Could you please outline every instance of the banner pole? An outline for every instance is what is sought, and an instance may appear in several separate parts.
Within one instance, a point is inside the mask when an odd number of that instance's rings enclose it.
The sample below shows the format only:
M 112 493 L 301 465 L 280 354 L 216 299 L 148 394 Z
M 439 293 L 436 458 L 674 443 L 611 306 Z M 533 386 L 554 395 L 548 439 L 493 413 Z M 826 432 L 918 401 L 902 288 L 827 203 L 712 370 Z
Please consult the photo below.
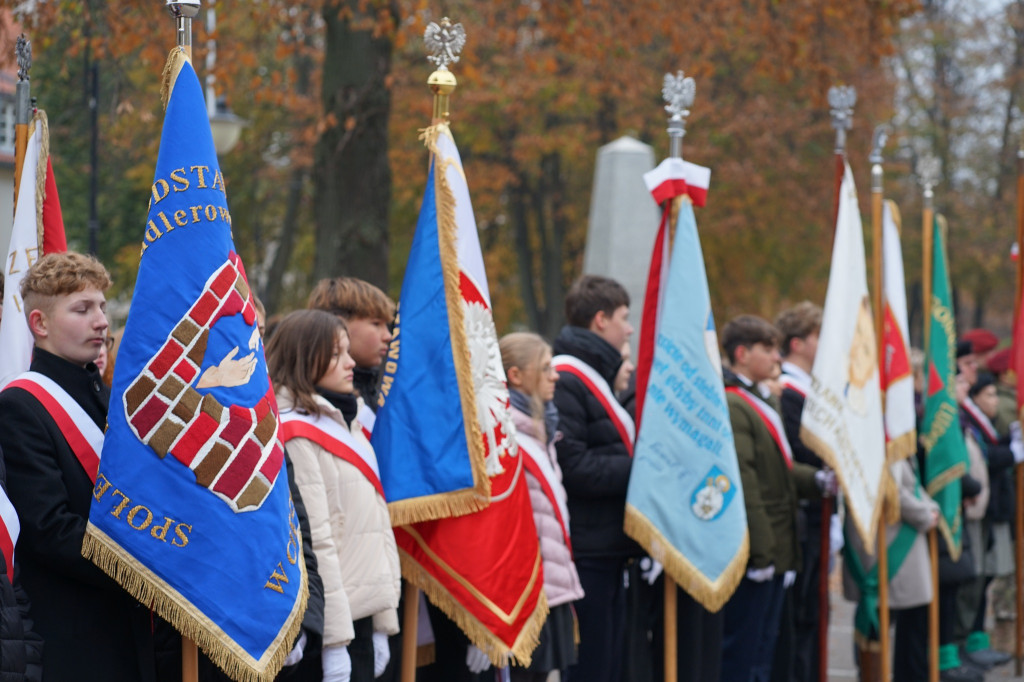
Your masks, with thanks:
M 664 573 L 664 674 L 665 682 L 677 682 L 678 678 L 677 668 L 678 664 L 677 639 L 678 635 L 677 604 L 677 586 L 673 579 L 666 573 Z
M 1015 534 L 1015 604 L 1016 608 L 1015 631 L 1015 674 L 1020 677 L 1024 671 L 1024 465 L 1019 464 L 1015 466 L 1016 485 Z M 1016 278 L 1013 332 L 1017 333 L 1022 299 L 1024 295 L 1024 257 L 1021 253 L 1021 249 L 1024 245 L 1024 146 L 1017 150 L 1017 212 L 1016 239 L 1017 247 Z M 1024 342 L 1024 339 L 1015 339 L 1015 343 Z M 1019 379 L 1016 391 L 1020 392 Z
M 183 636 L 182 639 L 182 682 L 198 682 L 198 651 L 196 643 L 189 639 Z
M 882 151 L 887 137 L 885 126 L 879 126 L 875 129 L 873 151 L 869 159 L 872 163 L 872 247 L 874 267 L 873 275 L 874 293 L 873 299 L 875 332 L 880 371 L 884 369 L 885 350 L 884 327 L 884 264 L 883 235 L 883 182 Z M 889 597 L 889 578 L 886 509 L 886 498 L 884 493 L 881 498 L 878 526 L 876 530 L 879 595 L 879 618 L 880 674 L 882 682 L 890 680 Z M 880 394 L 883 416 L 885 412 L 885 386 L 880 384 Z M 883 481 L 888 480 L 888 471 L 883 471 Z
M 933 227 L 934 213 L 932 184 L 935 178 L 927 176 L 924 180 L 924 200 L 922 216 L 922 250 L 923 254 L 922 281 L 923 334 L 925 353 L 927 358 L 930 338 L 933 256 L 934 243 Z M 939 682 L 939 587 L 938 564 L 938 531 L 934 528 L 929 531 L 929 539 L 933 595 L 929 609 L 929 682 Z M 928 175 L 919 168 L 918 174 L 922 176 Z M 919 166 L 924 165 L 924 158 Z M 925 374 L 927 383 L 927 369 Z
M 414 585 L 407 581 L 404 586 L 404 607 L 402 629 L 402 653 L 400 677 L 401 682 L 414 682 L 416 676 L 418 625 L 419 589 Z
M 838 215 L 842 182 L 845 173 L 846 132 L 852 128 L 852 116 L 857 97 L 854 86 L 832 86 L 828 92 L 828 102 L 830 106 L 831 124 L 835 131 L 835 172 L 834 195 L 832 217 L 833 241 Z M 830 557 L 830 527 L 833 511 L 833 502 L 831 498 L 824 497 L 821 506 L 821 518 L 818 597 L 818 640 L 819 662 L 818 678 L 820 682 L 828 682 L 828 647 L 829 601 L 828 585 Z M 830 241 L 828 252 L 832 252 Z
M 32 118 L 29 72 L 31 67 L 32 53 L 31 44 L 22 33 L 17 39 L 15 51 L 18 68 L 18 81 L 16 85 L 15 104 L 15 163 L 14 186 L 14 203 L 16 207 L 19 186 L 29 137 L 29 128 Z

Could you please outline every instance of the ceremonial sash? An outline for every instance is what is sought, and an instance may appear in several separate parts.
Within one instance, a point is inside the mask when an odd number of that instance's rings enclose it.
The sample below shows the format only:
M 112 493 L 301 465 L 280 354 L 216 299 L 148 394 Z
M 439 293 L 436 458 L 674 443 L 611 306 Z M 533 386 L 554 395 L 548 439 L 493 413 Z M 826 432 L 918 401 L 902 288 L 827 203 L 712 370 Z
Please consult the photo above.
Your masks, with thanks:
M 629 455 L 633 456 L 633 446 L 635 439 L 635 426 L 632 418 L 615 397 L 606 380 L 602 377 L 590 366 L 577 358 L 567 355 L 558 355 L 552 359 L 552 365 L 558 373 L 569 373 L 579 378 L 604 408 L 628 450 Z
M 738 396 L 753 408 L 761 418 L 786 461 L 787 467 L 792 468 L 793 464 L 793 457 L 791 448 L 785 433 L 781 419 L 777 412 L 761 400 L 753 396 L 747 391 L 735 386 L 726 386 L 724 391 Z
M 562 485 L 551 462 L 546 448 L 534 438 L 519 431 L 517 435 L 517 442 L 521 451 L 527 455 L 524 462 L 527 470 L 538 480 L 545 495 L 551 502 L 562 531 L 566 545 L 572 556 L 572 548 L 568 523 L 568 511 L 564 498 L 555 493 Z
M 799 375 L 794 371 L 792 371 L 786 366 L 795 367 L 784 361 L 782 368 L 782 373 L 778 379 L 784 388 L 790 388 L 805 398 L 812 389 L 804 376 Z
M 368 441 L 371 437 L 376 419 L 376 415 L 370 407 L 364 402 L 360 407 L 357 415 L 357 419 L 364 436 Z
M 963 409 L 967 412 L 973 422 L 983 433 L 986 439 L 991 443 L 998 443 L 999 436 L 990 420 L 969 397 L 961 405 Z
M 306 438 L 318 444 L 332 454 L 356 467 L 370 482 L 383 499 L 384 494 L 380 478 L 378 464 L 374 453 L 356 440 L 348 430 L 331 418 L 304 414 L 292 411 L 281 413 L 281 437 L 284 444 L 296 437 Z
M 44 407 L 56 424 L 84 470 L 95 485 L 104 438 L 103 432 L 81 406 L 64 389 L 51 379 L 37 372 L 28 371 L 8 384 L 6 388 L 20 388 L 28 392 Z
M 14 551 L 20 530 L 20 523 L 15 509 L 2 488 L 0 488 L 0 550 L 3 554 L 5 560 L 8 578 L 13 582 L 14 572 Z

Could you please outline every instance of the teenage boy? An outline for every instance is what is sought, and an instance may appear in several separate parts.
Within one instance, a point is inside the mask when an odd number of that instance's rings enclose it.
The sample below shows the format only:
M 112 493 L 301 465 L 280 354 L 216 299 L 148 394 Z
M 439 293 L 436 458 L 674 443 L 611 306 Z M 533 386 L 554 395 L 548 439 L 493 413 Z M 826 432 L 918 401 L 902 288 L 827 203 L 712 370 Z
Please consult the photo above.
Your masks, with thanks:
M 342 317 L 347 325 L 350 342 L 350 355 L 356 363 L 354 371 L 354 386 L 364 402 L 374 413 L 377 409 L 377 395 L 380 379 L 380 370 L 386 358 L 392 335 L 390 326 L 394 320 L 396 309 L 395 303 L 379 288 L 365 281 L 351 277 L 340 277 L 320 280 L 309 296 L 306 308 L 323 310 Z
M 81 554 L 106 419 L 109 394 L 94 364 L 107 337 L 104 291 L 111 285 L 108 271 L 94 258 L 74 253 L 56 253 L 43 256 L 27 272 L 21 284 L 22 301 L 35 346 L 30 369 L 0 393 L 0 443 L 7 463 L 8 491 L 22 523 L 17 552 L 23 585 L 31 601 L 30 616 L 44 641 L 43 666 L 47 680 L 146 681 L 157 679 L 151 613 Z
M 553 364 L 559 373 L 554 398 L 559 414 L 560 437 L 556 437 L 556 451 L 567 495 L 575 561 L 585 595 L 576 605 L 580 631 L 579 663 L 571 669 L 570 678 L 597 682 L 621 680 L 625 643 L 626 597 L 624 576 L 630 562 L 643 552 L 623 531 L 625 500 L 629 480 L 634 433 L 633 420 L 616 399 L 611 389 L 623 360 L 622 350 L 634 328 L 628 323 L 629 295 L 617 281 L 601 276 L 585 275 L 574 283 L 567 294 L 565 304 L 567 323 L 553 343 Z
M 780 681 L 811 682 L 819 677 L 819 602 L 822 514 L 822 508 L 819 500 L 800 500 L 797 521 L 798 536 L 803 560 L 791 588 L 785 591 L 778 642 L 771 679 Z M 781 336 L 782 365 L 780 410 L 787 438 L 791 446 L 794 460 L 821 469 L 824 462 L 800 440 L 800 427 L 805 399 L 811 385 L 811 373 L 816 354 L 823 313 L 820 306 L 805 301 L 777 315 L 775 325 Z
M 767 681 L 770 677 L 783 600 L 785 575 L 800 567 L 800 552 L 796 529 L 798 497 L 821 497 L 820 489 L 834 488 L 834 477 L 807 464 L 795 461 L 781 418 L 775 407 L 759 390 L 758 384 L 772 376 L 780 358 L 777 346 L 778 330 L 764 319 L 750 315 L 742 315 L 730 321 L 723 329 L 722 341 L 731 369 L 724 371 L 724 379 L 746 507 L 750 548 L 748 570 L 730 601 L 725 605 L 721 676 L 723 682 Z

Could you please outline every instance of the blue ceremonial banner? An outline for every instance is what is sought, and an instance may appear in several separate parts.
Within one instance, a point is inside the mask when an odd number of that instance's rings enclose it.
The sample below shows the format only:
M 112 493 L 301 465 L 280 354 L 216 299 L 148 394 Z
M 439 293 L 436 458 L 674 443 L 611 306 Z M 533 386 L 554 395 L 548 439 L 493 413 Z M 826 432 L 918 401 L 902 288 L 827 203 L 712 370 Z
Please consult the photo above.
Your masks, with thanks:
M 483 442 L 477 421 L 463 415 L 477 415 L 469 362 L 453 215 L 439 215 L 437 198 L 436 157 L 432 156 L 426 188 L 405 272 L 393 334 L 378 400 L 378 410 L 371 441 L 378 458 L 382 483 L 394 526 L 465 514 L 482 509 L 489 503 L 490 482 L 484 470 Z
M 116 362 L 106 433 L 83 552 L 134 596 L 171 623 L 236 680 L 263 682 L 274 679 L 297 636 L 308 593 L 299 526 L 291 499 L 278 432 L 277 407 L 269 380 L 251 292 L 233 243 L 224 183 L 215 152 L 200 84 L 189 60 L 176 49 L 165 66 L 169 80 L 166 113 L 145 230 L 141 263 L 127 324 Z
M 684 199 L 681 203 L 667 282 L 657 323 L 655 347 L 627 494 L 625 530 L 662 564 L 670 577 L 710 611 L 718 611 L 732 594 L 745 572 L 748 555 L 747 523 L 738 465 L 721 374 L 721 365 L 701 247 L 692 205 Z

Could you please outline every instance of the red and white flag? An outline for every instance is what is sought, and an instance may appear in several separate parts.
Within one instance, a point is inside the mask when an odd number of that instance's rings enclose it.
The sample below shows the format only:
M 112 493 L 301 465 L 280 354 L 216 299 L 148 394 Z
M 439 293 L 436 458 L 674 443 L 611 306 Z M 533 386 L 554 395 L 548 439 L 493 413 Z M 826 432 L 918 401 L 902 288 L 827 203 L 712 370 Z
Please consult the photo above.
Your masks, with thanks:
M 66 242 L 58 195 L 49 156 L 48 129 L 45 112 L 37 111 L 30 127 L 30 133 L 19 185 L 18 197 L 10 243 L 5 253 L 4 268 L 5 281 L 3 305 L 5 313 L 0 324 L 0 388 L 28 369 L 30 364 L 33 341 L 24 312 L 20 294 L 20 285 L 29 267 L 45 253 L 67 251 Z M 38 198 L 42 194 L 41 209 Z
M 885 396 L 885 422 L 887 455 L 890 460 L 906 457 L 916 452 L 916 416 L 914 398 L 913 374 L 910 359 L 906 294 L 900 235 L 900 215 L 897 206 L 891 201 L 886 201 L 883 206 L 884 347 L 884 356 L 881 360 L 882 386 Z

